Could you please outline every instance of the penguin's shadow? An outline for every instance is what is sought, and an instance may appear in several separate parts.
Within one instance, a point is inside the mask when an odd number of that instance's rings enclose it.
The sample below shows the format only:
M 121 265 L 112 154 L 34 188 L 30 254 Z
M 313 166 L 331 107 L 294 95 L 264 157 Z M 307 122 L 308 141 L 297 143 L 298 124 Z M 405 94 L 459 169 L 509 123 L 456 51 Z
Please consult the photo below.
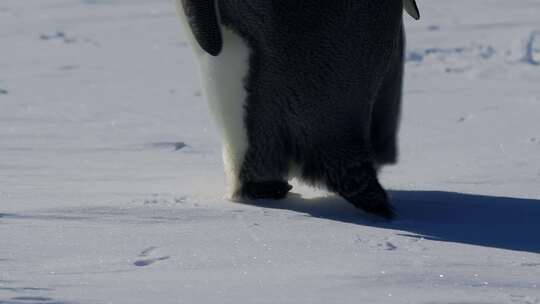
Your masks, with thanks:
M 303 213 L 308 216 L 336 221 L 401 231 L 400 235 L 409 237 L 451 242 L 528 252 L 540 253 L 540 200 L 477 195 L 436 191 L 389 191 L 390 196 L 398 217 L 392 221 L 387 221 L 366 214 L 358 210 L 341 198 L 334 196 L 311 199 L 302 198 L 299 194 L 290 194 L 288 198 L 280 201 L 257 201 L 250 204 L 273 209 L 283 209 Z

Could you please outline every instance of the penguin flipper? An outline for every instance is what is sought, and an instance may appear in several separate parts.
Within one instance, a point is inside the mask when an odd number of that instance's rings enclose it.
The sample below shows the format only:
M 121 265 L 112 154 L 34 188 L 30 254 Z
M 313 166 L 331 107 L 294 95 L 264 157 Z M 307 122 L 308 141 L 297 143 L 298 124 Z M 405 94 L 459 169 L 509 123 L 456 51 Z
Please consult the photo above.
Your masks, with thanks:
M 415 0 L 403 0 L 403 5 L 405 10 L 410 16 L 416 20 L 419 20 L 420 18 L 420 13 L 417 5 Z
M 223 41 L 218 22 L 216 8 L 216 4 L 214 0 L 181 0 L 188 23 L 197 41 L 201 48 L 212 56 L 216 56 L 221 52 L 223 45 Z

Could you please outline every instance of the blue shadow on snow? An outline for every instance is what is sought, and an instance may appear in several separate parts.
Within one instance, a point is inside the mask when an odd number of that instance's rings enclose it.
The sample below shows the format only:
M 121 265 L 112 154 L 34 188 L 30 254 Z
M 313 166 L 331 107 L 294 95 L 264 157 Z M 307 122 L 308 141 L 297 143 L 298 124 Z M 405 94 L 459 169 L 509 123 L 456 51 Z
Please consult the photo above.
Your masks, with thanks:
M 307 214 L 308 216 L 355 224 L 404 231 L 399 235 L 442 241 L 528 252 L 540 253 L 540 200 L 488 196 L 436 191 L 388 191 L 397 213 L 397 218 L 392 221 L 387 221 L 367 215 L 356 209 L 339 197 L 328 197 L 309 199 L 302 198 L 296 194 L 291 194 L 287 199 L 280 201 L 260 201 L 251 204 L 268 208 L 290 210 Z

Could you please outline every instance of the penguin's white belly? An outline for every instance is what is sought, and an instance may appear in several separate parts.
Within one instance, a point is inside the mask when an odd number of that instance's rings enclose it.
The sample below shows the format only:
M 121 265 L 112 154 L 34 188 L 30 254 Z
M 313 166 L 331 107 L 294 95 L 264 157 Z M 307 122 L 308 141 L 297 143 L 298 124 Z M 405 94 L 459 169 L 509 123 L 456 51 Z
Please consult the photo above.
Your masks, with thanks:
M 199 60 L 201 83 L 204 94 L 209 103 L 210 108 L 220 131 L 223 145 L 223 155 L 224 165 L 229 187 L 228 191 L 229 197 L 233 199 L 240 186 L 239 175 L 248 145 L 247 132 L 245 124 L 245 106 L 247 95 L 244 84 L 249 71 L 249 58 L 250 52 L 248 46 L 242 38 L 230 30 L 222 26 L 223 48 L 220 54 L 215 57 L 204 52 L 200 47 L 192 35 L 178 0 L 177 6 L 188 38 Z

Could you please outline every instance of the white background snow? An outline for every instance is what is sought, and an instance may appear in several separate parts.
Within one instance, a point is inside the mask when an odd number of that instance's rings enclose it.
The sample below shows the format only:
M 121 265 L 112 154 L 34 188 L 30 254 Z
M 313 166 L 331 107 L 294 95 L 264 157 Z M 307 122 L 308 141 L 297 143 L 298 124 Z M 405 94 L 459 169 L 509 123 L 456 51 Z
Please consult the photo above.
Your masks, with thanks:
M 174 12 L 174 5 L 167 0 L 0 0 L 0 304 L 107 303 L 500 303 L 539 304 L 540 296 L 540 0 L 418 0 L 423 18 L 418 23 L 406 17 L 408 44 L 400 164 L 384 169 L 381 179 L 390 192 L 400 217 L 391 223 L 363 214 L 335 196 L 297 185 L 288 200 L 245 205 L 224 200 L 225 187 L 219 140 L 198 83 L 196 64 Z

